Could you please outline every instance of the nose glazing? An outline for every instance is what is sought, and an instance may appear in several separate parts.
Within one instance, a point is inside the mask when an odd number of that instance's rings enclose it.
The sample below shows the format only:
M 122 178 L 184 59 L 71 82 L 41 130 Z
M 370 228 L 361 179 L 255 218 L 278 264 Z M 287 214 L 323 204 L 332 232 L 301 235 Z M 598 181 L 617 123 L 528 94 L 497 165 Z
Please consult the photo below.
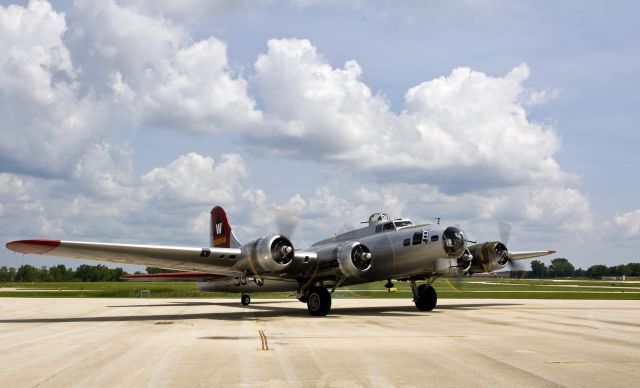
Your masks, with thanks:
M 444 250 L 450 258 L 457 258 L 463 255 L 465 251 L 466 245 L 466 240 L 462 231 L 455 227 L 447 227 L 442 236 L 443 237 L 442 242 Z

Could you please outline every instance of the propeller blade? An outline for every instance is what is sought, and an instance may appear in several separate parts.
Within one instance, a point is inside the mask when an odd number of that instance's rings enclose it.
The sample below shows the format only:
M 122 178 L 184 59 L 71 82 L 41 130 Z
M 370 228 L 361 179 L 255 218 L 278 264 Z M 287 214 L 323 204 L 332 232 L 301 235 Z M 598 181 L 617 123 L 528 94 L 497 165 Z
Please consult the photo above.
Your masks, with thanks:
M 508 246 L 508 244 L 512 228 L 512 226 L 508 223 L 503 221 L 499 221 L 498 224 L 499 232 L 501 240 L 502 243 Z
M 278 233 L 291 239 L 300 221 L 300 215 L 298 211 L 291 210 L 287 209 L 277 208 L 274 211 L 274 219 Z

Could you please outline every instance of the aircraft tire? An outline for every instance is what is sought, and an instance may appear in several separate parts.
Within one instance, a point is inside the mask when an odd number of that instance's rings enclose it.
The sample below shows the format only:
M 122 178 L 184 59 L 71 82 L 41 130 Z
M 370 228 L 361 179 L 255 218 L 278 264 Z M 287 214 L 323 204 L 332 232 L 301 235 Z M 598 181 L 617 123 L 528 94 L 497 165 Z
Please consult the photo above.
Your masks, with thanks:
M 249 305 L 251 300 L 250 296 L 245 294 L 241 296 L 241 304 L 247 306 L 245 305 Z
M 331 295 L 327 289 L 323 287 L 315 287 L 310 290 L 308 297 L 307 302 L 308 309 L 311 315 L 316 316 L 326 316 L 331 308 Z
M 418 310 L 423 311 L 430 311 L 434 309 L 437 303 L 437 294 L 435 290 L 431 285 L 428 286 L 424 284 L 418 287 L 418 291 L 419 297 L 415 299 L 415 304 Z

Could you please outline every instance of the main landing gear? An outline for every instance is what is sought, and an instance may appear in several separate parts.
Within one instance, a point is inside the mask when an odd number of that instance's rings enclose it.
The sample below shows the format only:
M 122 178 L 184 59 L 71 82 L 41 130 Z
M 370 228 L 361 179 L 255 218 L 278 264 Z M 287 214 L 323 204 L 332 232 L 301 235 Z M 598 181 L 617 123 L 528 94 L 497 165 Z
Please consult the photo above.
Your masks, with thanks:
M 316 286 L 298 293 L 297 297 L 299 301 L 306 303 L 310 314 L 314 316 L 325 316 L 330 312 L 332 300 L 331 298 L 331 294 L 324 286 Z
M 427 283 L 419 286 L 416 285 L 415 280 L 411 280 L 411 285 L 414 297 L 414 301 L 417 309 L 421 311 L 431 311 L 436 306 L 437 302 L 437 295 L 435 289 L 430 285 L 436 278 L 432 278 Z

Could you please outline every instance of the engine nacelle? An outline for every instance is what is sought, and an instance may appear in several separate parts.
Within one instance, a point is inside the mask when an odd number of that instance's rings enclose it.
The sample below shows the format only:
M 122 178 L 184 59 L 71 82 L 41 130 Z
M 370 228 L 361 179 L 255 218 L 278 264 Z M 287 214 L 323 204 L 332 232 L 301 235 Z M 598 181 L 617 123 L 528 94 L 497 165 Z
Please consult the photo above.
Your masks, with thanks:
M 236 267 L 241 270 L 247 270 L 251 273 L 258 275 L 265 273 L 279 273 L 284 271 L 293 262 L 294 256 L 294 249 L 293 245 L 289 239 L 281 235 L 269 235 L 250 242 L 246 244 L 241 248 L 245 254 L 246 259 L 238 263 Z
M 508 256 L 508 249 L 504 244 L 498 241 L 492 241 L 473 245 L 468 247 L 469 252 L 473 256 L 468 273 L 477 273 L 492 272 L 504 268 L 509 261 Z
M 337 250 L 337 260 L 341 274 L 346 277 L 359 277 L 365 273 L 371 268 L 372 260 L 372 256 L 368 247 L 358 242 L 351 242 L 346 244 L 339 246 Z

